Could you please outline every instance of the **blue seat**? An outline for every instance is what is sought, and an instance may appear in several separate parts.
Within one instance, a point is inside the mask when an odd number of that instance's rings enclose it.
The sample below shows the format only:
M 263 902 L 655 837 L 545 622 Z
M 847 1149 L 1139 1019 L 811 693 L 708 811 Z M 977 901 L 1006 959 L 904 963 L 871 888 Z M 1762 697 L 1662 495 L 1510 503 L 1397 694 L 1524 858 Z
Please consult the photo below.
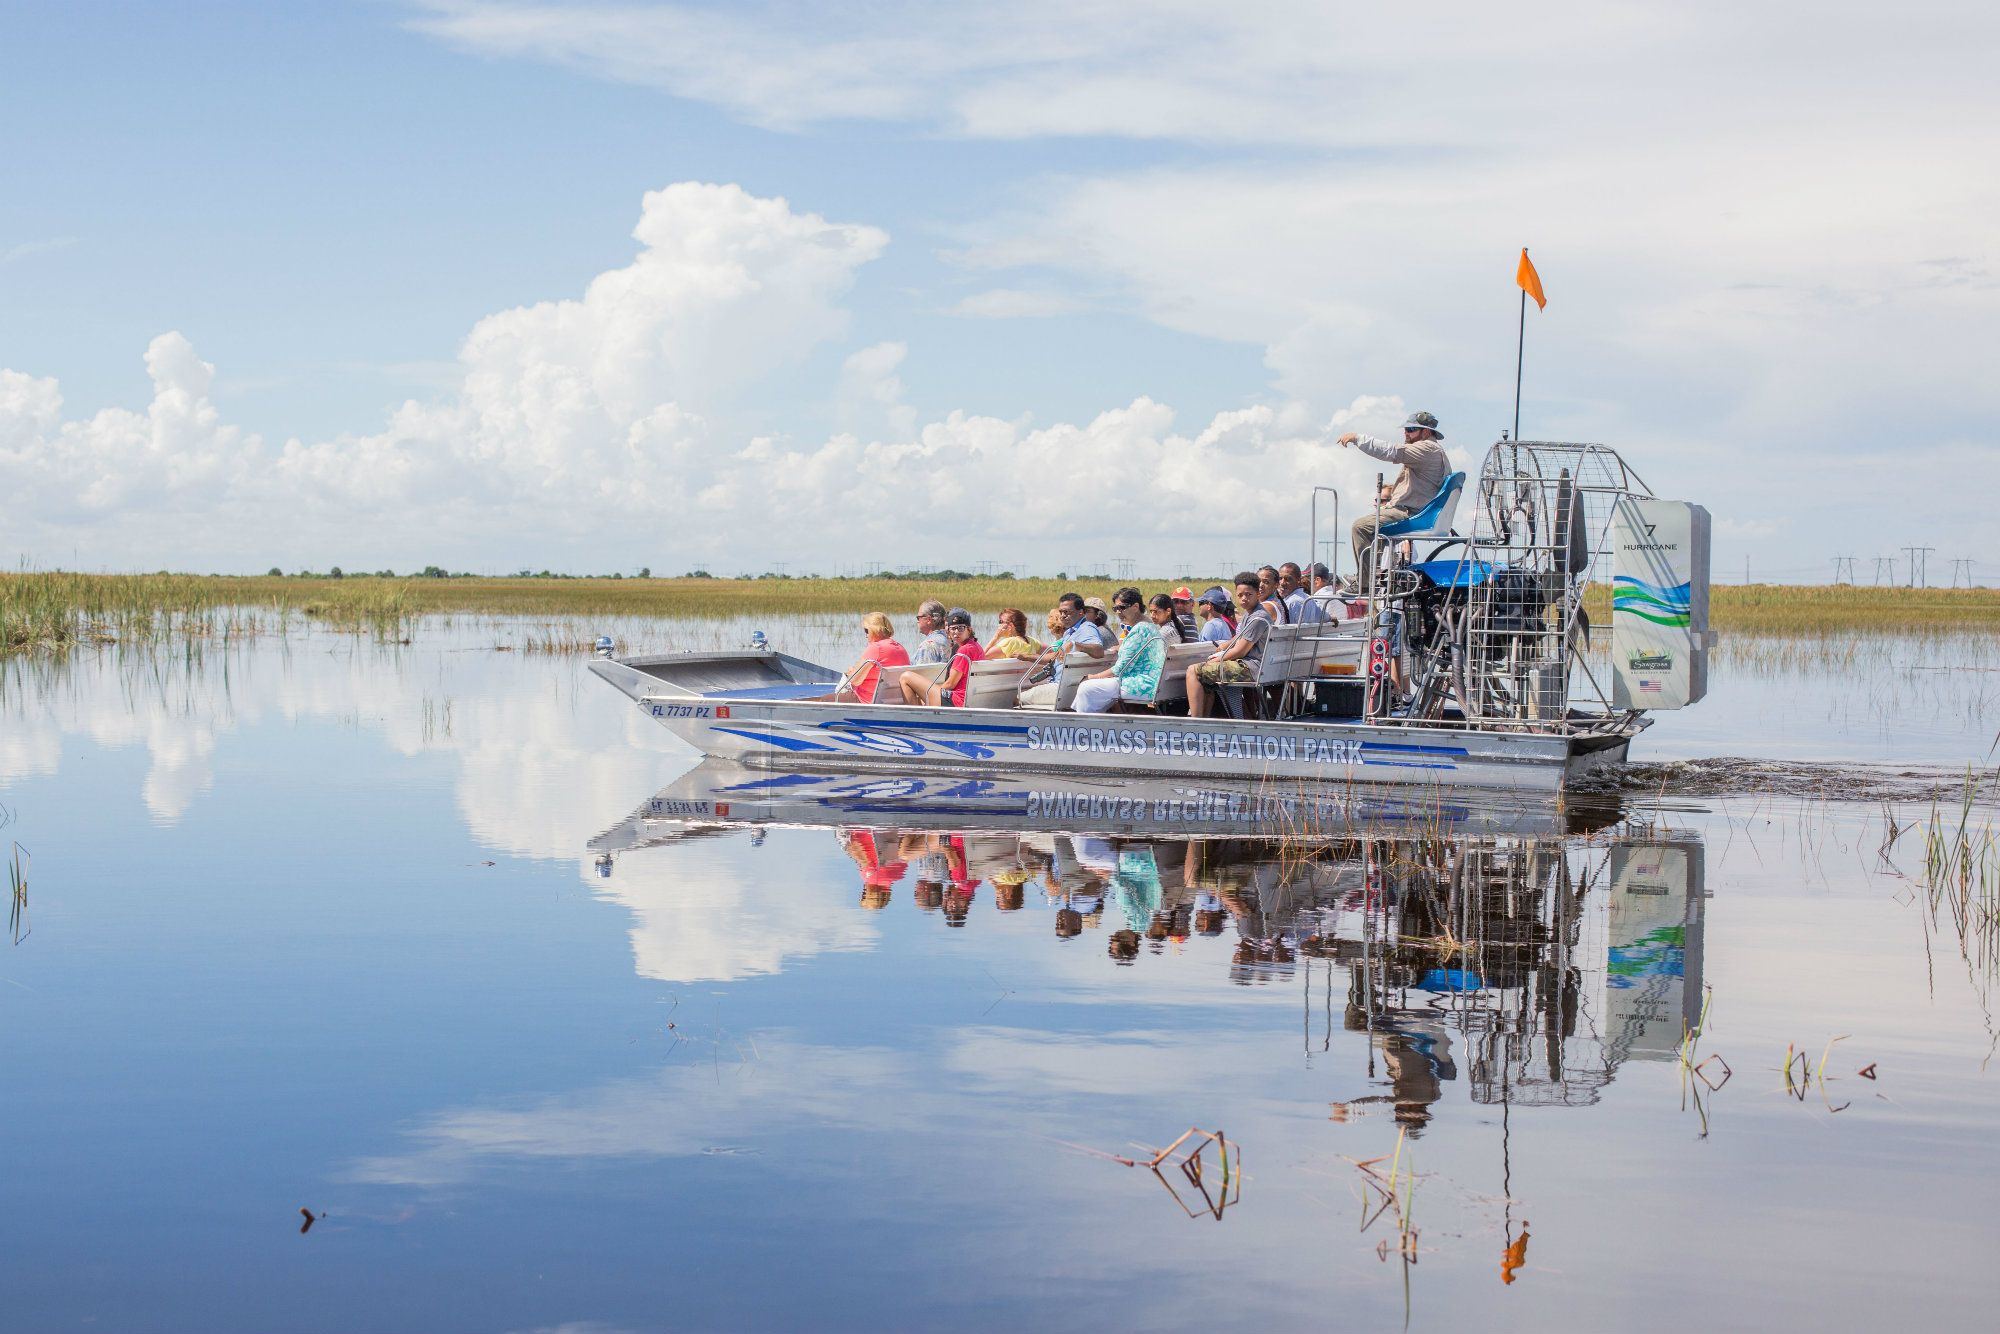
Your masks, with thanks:
M 1437 559 L 1414 563 L 1408 567 L 1442 587 L 1458 587 L 1469 588 L 1484 585 L 1495 573 L 1495 567 L 1487 562 L 1473 560 L 1462 556 L 1455 559 Z
M 1433 500 L 1421 510 L 1406 519 L 1383 524 L 1378 531 L 1381 538 L 1405 538 L 1449 535 L 1457 506 L 1466 478 L 1464 472 L 1455 472 L 1449 475 Z

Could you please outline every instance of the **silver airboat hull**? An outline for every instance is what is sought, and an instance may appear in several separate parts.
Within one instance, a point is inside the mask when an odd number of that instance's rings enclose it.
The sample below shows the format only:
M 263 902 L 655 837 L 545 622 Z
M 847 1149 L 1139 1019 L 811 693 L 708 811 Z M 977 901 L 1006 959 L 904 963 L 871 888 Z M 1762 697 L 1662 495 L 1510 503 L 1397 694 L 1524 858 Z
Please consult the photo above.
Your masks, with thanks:
M 703 754 L 754 766 L 800 772 L 850 772 L 860 769 L 988 775 L 999 772 L 1382 785 L 1457 786 L 1555 792 L 1576 778 L 1625 759 L 1632 731 L 1585 734 L 1512 733 L 1317 719 L 1278 722 L 836 703 L 830 698 L 838 673 L 778 653 L 749 651 L 596 659 L 590 669 L 632 699 L 639 708 Z

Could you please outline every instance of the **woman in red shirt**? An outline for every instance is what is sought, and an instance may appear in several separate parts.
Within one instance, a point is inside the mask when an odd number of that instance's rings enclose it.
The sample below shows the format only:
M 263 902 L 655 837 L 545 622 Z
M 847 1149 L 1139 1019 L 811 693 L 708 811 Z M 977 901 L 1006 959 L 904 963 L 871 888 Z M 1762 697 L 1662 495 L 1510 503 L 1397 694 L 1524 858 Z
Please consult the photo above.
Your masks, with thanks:
M 952 609 L 946 616 L 946 636 L 954 654 L 944 674 L 937 681 L 925 683 L 920 676 L 905 674 L 901 684 L 906 703 L 963 707 L 971 665 L 984 659 L 984 652 L 973 631 L 971 615 L 963 609 Z

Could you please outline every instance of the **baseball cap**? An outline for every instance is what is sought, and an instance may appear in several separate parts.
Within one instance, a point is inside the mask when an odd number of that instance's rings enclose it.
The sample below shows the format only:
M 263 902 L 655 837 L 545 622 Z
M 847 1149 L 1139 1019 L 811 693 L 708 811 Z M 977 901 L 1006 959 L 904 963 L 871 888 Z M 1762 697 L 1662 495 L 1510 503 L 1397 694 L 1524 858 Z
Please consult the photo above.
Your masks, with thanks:
M 1192 592 L 1188 587 L 1183 586 L 1174 590 L 1170 596 L 1173 600 L 1180 601 L 1192 601 L 1194 596 Z
M 947 625 L 961 625 L 969 627 L 973 624 L 971 614 L 965 608 L 953 608 L 946 614 L 945 621 Z

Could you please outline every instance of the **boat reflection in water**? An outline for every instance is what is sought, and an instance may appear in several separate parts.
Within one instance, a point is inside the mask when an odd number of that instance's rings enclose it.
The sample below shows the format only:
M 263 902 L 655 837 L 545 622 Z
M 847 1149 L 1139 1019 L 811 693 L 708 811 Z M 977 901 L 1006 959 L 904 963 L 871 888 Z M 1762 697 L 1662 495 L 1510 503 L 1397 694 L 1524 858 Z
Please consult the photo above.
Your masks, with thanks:
M 1367 1034 L 1369 1075 L 1386 1080 L 1387 1093 L 1335 1105 L 1336 1118 L 1384 1104 L 1403 1125 L 1420 1132 L 1449 1084 L 1464 1081 L 1476 1103 L 1575 1105 L 1592 1104 L 1624 1060 L 1671 1060 L 1700 1013 L 1704 847 L 1695 834 L 1634 822 L 1617 806 L 1468 802 L 1458 795 L 1401 796 L 1246 783 L 1193 785 L 1172 781 L 787 775 L 706 761 L 590 844 L 603 876 L 630 850 L 774 827 L 826 828 L 857 866 L 860 910 L 885 911 L 905 885 L 916 906 L 959 928 L 973 923 L 982 898 L 997 912 L 1049 911 L 1056 938 L 1101 934 L 1113 962 L 1143 968 L 1147 956 L 1207 949 L 1227 958 L 1227 981 L 1242 986 L 1297 985 L 1305 992 L 1307 1047 L 1331 1051 L 1336 1030 Z

